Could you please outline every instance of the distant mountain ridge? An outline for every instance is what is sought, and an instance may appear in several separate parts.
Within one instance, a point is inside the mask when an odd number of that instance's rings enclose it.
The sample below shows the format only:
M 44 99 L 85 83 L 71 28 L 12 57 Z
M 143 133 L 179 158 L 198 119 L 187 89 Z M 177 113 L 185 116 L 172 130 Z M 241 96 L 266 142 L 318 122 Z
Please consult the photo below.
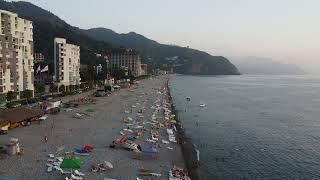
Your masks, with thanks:
M 173 68 L 176 72 L 186 74 L 239 74 L 238 69 L 225 58 L 221 56 L 212 56 L 207 53 L 197 50 L 181 47 L 160 44 L 141 35 L 133 32 L 126 34 L 119 34 L 111 30 L 103 28 L 99 28 L 84 30 L 71 26 L 57 16 L 46 10 L 32 4 L 32 3 L 20 1 L 16 2 L 9 2 L 2 0 L 0 0 L 0 9 L 15 12 L 21 17 L 33 21 L 34 31 L 34 46 L 35 52 L 42 52 L 51 64 L 53 60 L 53 41 L 55 37 L 61 37 L 66 38 L 68 42 L 79 45 L 81 48 L 81 55 L 80 59 L 82 64 L 94 65 L 98 63 L 105 63 L 95 56 L 95 53 L 108 54 L 119 49 L 121 46 L 138 50 L 143 54 L 146 63 L 155 68 L 169 69 Z M 173 60 L 170 57 L 178 57 Z
M 281 63 L 269 58 L 258 57 L 254 57 L 252 56 L 250 57 L 240 58 L 236 58 L 232 59 L 232 61 L 240 70 L 243 74 L 254 74 L 275 75 L 301 75 L 306 74 L 303 70 L 296 65 L 294 64 L 289 64 Z
M 146 58 L 147 63 L 159 68 L 171 70 L 169 69 L 173 68 L 176 72 L 186 74 L 240 74 L 237 68 L 232 64 L 225 57 L 219 56 L 212 56 L 205 52 L 189 48 L 169 45 L 161 44 L 153 40 L 147 38 L 142 35 L 132 32 L 125 34 L 119 34 L 109 29 L 103 28 L 91 28 L 93 29 L 83 30 L 87 35 L 97 40 L 102 40 L 117 45 L 136 49 L 142 53 Z M 173 57 L 179 57 L 174 60 L 170 59 Z

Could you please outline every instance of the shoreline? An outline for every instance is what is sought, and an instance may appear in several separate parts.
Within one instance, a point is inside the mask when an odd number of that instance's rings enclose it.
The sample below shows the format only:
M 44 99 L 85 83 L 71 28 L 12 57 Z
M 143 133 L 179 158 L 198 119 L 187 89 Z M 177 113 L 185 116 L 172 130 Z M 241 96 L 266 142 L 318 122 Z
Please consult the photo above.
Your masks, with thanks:
M 197 154 L 197 150 L 194 146 L 190 137 L 188 137 L 183 127 L 179 117 L 179 112 L 176 108 L 174 104 L 173 99 L 171 95 L 170 85 L 169 84 L 170 78 L 168 77 L 166 84 L 168 90 L 167 93 L 171 107 L 172 114 L 176 115 L 175 116 L 177 132 L 179 132 L 177 134 L 179 141 L 178 141 L 181 148 L 181 150 L 183 157 L 185 165 L 192 180 L 200 180 L 200 170 L 198 169 L 199 165 Z

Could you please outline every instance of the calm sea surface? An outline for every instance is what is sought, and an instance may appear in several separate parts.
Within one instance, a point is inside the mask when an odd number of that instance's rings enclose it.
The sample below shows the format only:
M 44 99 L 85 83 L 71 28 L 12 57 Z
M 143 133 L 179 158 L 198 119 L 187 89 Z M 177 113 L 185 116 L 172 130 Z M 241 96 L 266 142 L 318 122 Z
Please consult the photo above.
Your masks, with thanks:
M 180 113 L 182 123 L 200 151 L 200 169 L 205 175 L 205 179 L 307 179 L 320 179 L 320 77 L 312 76 L 243 76 L 172 76 L 170 81 L 171 91 L 176 105 Z M 200 102 L 207 105 L 203 108 L 199 107 Z M 191 101 L 187 102 L 185 97 L 191 97 Z

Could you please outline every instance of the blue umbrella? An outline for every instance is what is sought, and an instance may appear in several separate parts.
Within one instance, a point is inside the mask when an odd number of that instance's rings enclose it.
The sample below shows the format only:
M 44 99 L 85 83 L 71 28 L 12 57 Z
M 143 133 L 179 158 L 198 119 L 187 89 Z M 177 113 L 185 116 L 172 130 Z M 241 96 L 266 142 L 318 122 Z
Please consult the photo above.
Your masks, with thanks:
M 153 147 L 146 147 L 142 149 L 142 152 L 147 153 L 159 153 L 159 150 Z

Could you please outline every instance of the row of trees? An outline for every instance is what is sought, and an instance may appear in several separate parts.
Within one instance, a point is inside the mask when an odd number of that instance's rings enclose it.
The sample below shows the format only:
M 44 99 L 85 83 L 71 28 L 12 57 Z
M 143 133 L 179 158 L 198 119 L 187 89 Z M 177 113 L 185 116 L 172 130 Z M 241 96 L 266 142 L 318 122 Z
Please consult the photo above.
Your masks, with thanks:
M 17 100 L 17 98 L 19 94 L 19 92 L 18 92 L 11 91 L 7 92 L 6 96 L 6 100 L 10 102 L 14 100 Z M 26 91 L 21 91 L 20 94 L 20 99 L 29 99 L 33 97 L 33 91 L 31 90 L 24 90 Z

